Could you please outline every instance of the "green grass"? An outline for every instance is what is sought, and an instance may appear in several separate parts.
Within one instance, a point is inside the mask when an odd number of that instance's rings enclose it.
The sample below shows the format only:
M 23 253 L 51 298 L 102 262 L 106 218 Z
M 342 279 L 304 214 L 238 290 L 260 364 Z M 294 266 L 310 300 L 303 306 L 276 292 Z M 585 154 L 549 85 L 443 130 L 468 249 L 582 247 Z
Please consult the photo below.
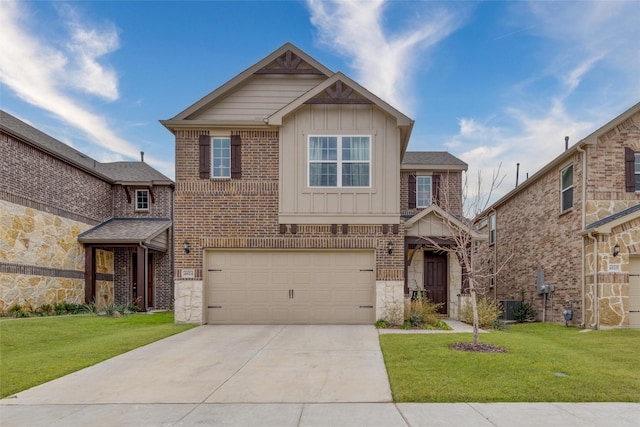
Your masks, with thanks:
M 448 350 L 449 343 L 472 340 L 472 334 L 381 335 L 380 340 L 394 400 L 398 402 L 592 402 L 605 401 L 640 402 L 640 330 L 617 330 L 582 332 L 574 328 L 566 328 L 560 325 L 538 323 L 511 326 L 508 332 L 493 331 L 480 336 L 480 341 L 498 345 L 507 349 L 509 353 L 468 353 Z
M 0 397 L 5 397 L 70 373 L 146 344 L 150 343 L 193 327 L 195 325 L 175 325 L 172 312 L 127 315 L 121 318 L 100 317 L 87 315 L 18 319 L 0 319 Z

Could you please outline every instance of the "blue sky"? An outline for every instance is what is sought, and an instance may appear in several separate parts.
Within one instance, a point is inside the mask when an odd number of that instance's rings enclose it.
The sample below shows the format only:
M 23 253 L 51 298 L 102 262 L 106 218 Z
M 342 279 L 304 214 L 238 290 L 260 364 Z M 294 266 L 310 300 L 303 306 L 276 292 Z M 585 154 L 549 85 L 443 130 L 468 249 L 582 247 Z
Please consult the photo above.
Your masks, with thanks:
M 531 174 L 563 151 L 565 135 L 575 143 L 640 100 L 640 1 L 567 2 L 539 1 L 482 2 L 358 1 L 98 1 L 64 2 L 1 0 L 0 5 L 0 107 L 6 111 L 100 161 L 139 160 L 139 151 L 145 151 L 145 160 L 170 177 L 174 176 L 174 138 L 157 120 L 171 118 L 286 42 L 291 42 L 334 71 L 341 71 L 416 120 L 409 150 L 447 150 L 470 164 L 470 179 L 480 170 L 486 179 L 500 166 L 505 179 L 493 198 L 514 188 L 516 163 L 520 163 L 520 177 Z

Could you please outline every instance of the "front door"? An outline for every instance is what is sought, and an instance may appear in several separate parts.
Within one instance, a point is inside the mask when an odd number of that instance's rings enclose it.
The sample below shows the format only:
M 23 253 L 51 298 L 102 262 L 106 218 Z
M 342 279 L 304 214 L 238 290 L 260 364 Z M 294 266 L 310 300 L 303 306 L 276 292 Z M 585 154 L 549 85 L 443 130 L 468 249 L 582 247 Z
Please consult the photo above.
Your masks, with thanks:
M 448 315 L 447 284 L 447 258 L 446 254 L 438 254 L 430 252 L 425 252 L 424 259 L 424 286 L 429 300 L 435 303 L 442 304 L 438 310 L 440 314 Z

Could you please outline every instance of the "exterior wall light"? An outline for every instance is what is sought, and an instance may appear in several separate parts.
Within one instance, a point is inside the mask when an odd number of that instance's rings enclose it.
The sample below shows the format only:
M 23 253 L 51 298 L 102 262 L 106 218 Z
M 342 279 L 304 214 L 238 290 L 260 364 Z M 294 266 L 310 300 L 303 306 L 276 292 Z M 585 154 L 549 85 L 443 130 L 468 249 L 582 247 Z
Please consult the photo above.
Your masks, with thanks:
M 391 241 L 389 241 L 387 247 L 389 256 L 390 255 L 393 253 L 393 242 Z
M 184 253 L 187 254 L 191 253 L 190 252 L 189 243 L 185 238 L 185 240 L 183 244 Z
M 613 251 L 613 256 L 616 257 L 619 255 L 620 251 L 620 246 L 617 242 L 614 246 Z

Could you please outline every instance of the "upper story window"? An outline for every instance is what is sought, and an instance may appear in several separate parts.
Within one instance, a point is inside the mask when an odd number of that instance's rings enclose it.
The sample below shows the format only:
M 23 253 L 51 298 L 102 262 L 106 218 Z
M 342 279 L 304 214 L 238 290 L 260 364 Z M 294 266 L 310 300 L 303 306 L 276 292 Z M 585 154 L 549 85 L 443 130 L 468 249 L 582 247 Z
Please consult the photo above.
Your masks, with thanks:
M 136 202 L 135 209 L 137 211 L 148 211 L 149 209 L 149 190 L 136 190 L 135 193 L 135 198 Z
M 496 241 L 496 215 L 495 213 L 490 216 L 489 221 L 489 244 L 494 244 Z
M 308 183 L 310 187 L 371 187 L 371 138 L 367 136 L 309 136 L 309 148 Z
M 211 174 L 213 178 L 231 178 L 231 149 L 230 138 L 220 137 L 214 137 L 211 139 L 212 149 L 212 157 L 211 155 L 212 163 Z
M 573 207 L 573 165 L 567 167 L 561 171 L 561 213 Z
M 416 200 L 417 208 L 425 208 L 431 205 L 432 199 L 432 176 L 416 176 Z

